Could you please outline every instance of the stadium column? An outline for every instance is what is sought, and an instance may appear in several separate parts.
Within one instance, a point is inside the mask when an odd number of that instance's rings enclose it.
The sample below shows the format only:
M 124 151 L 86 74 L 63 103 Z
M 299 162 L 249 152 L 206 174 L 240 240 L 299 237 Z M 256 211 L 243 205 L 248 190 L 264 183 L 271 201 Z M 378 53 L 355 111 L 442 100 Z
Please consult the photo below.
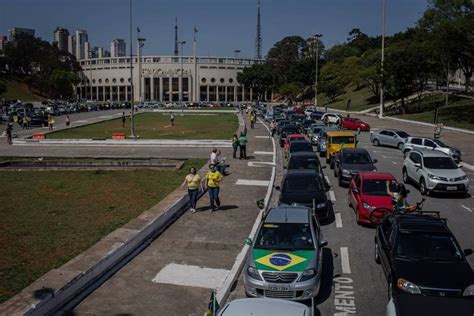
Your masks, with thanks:
M 155 92 L 154 77 L 152 74 L 150 77 L 150 101 L 154 101 L 155 99 Z
M 160 76 L 159 79 L 159 101 L 162 102 L 163 102 L 163 77 Z
M 173 77 L 171 74 L 169 77 L 169 102 L 172 102 L 173 100 L 173 84 L 172 86 Z
M 234 100 L 232 101 L 237 102 L 238 101 L 237 86 L 234 86 Z

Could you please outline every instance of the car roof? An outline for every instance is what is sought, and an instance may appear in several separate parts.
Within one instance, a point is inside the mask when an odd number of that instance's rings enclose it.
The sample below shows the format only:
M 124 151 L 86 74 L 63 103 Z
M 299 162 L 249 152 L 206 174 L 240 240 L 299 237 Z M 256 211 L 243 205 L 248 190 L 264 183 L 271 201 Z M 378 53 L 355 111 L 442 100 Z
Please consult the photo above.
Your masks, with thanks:
M 291 158 L 289 159 L 298 158 L 315 158 L 317 159 L 316 153 L 307 151 L 299 151 L 301 152 L 296 152 L 291 154 Z M 319 159 L 318 160 L 319 162 Z
M 270 298 L 244 298 L 232 301 L 228 304 L 219 312 L 218 316 L 248 316 L 246 315 L 261 316 L 271 315 L 278 316 L 288 315 L 301 316 L 309 316 L 310 311 L 308 307 L 304 304 L 287 300 Z
M 306 176 L 318 176 L 316 170 L 312 169 L 294 169 L 292 170 L 288 170 L 285 176 L 285 178 L 301 177 Z M 307 153 L 311 153 L 313 152 L 309 152 Z
M 329 131 L 328 130 L 327 135 L 331 137 L 337 136 L 335 137 L 340 136 L 353 136 L 355 135 L 351 132 L 341 131 Z
M 450 157 L 450 156 L 438 150 L 428 149 L 415 149 L 412 151 L 420 153 L 423 157 Z
M 376 132 L 380 133 L 381 131 L 385 131 L 398 132 L 404 132 L 403 130 L 395 129 L 387 128 L 383 128 L 385 129 L 381 129 Z
M 303 224 L 309 223 L 309 216 L 312 210 L 307 207 L 301 206 L 278 206 L 278 207 L 270 209 L 265 217 L 264 222 L 271 223 L 305 223 Z
M 373 179 L 382 180 L 392 180 L 396 178 L 392 175 L 393 174 L 387 172 L 371 171 L 360 171 L 359 173 L 362 179 L 369 180 Z
M 366 149 L 362 148 L 342 148 L 341 151 L 341 153 L 351 153 L 355 154 L 359 153 L 363 154 L 367 153 L 368 155 L 368 151 Z

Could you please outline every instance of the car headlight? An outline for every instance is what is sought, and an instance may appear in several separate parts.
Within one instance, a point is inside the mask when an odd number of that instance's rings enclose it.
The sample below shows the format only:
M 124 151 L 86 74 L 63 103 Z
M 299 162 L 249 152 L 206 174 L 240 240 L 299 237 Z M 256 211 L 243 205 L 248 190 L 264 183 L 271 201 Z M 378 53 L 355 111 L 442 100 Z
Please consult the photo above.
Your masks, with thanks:
M 474 296 L 474 284 L 473 284 L 469 286 L 464 290 L 463 295 L 464 296 Z
M 362 204 L 364 208 L 370 211 L 374 210 L 376 207 L 369 205 L 367 202 L 363 201 L 362 200 Z
M 441 180 L 441 178 L 437 176 L 429 174 L 428 173 L 428 177 L 431 179 L 436 180 Z
M 467 175 L 465 175 L 461 177 L 461 180 L 467 180 L 468 179 Z
M 327 202 L 321 202 L 323 203 L 318 203 L 316 206 L 316 208 L 320 209 L 321 208 L 325 208 L 327 204 L 325 203 Z
M 309 280 L 316 276 L 316 269 L 315 269 L 311 268 L 313 269 L 308 269 L 304 270 L 303 274 L 302 275 L 298 281 L 299 282 L 301 282 Z
M 402 290 L 408 293 L 413 294 L 421 294 L 421 292 L 418 286 L 417 285 L 402 278 L 399 278 L 397 283 L 397 287 Z
M 252 266 L 248 266 L 247 270 L 247 274 L 252 278 L 261 281 L 262 279 L 259 274 L 257 269 L 256 268 Z
M 342 172 L 343 175 L 350 175 L 350 171 L 348 170 L 343 169 Z

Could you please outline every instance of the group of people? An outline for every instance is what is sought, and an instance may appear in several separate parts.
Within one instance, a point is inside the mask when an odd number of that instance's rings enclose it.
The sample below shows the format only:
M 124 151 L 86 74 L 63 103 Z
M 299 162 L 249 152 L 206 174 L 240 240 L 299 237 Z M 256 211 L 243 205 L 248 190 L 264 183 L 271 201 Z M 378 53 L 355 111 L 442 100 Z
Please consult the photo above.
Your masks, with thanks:
M 246 149 L 248 141 L 246 135 L 246 133 L 242 132 L 241 132 L 239 138 L 235 133 L 232 138 L 233 156 L 234 159 L 237 159 L 237 151 L 239 148 L 239 159 L 248 159 L 247 157 L 247 153 Z

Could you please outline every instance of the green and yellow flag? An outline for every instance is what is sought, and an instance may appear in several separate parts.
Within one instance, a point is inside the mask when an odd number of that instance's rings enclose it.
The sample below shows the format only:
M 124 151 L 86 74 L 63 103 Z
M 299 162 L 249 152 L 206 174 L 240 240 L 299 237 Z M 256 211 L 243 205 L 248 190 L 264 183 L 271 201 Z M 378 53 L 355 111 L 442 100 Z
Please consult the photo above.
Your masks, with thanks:
M 216 296 L 216 291 L 214 290 L 212 290 L 210 299 L 207 310 L 205 316 L 217 316 L 217 312 L 219 309 L 219 305 Z

